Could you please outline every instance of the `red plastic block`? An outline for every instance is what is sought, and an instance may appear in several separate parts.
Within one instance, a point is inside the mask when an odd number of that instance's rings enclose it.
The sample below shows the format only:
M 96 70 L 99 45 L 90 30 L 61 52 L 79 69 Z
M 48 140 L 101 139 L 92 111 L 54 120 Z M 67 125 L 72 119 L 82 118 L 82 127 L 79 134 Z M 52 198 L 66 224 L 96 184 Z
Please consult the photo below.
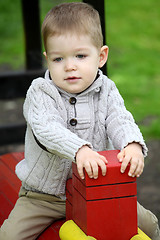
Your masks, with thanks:
M 24 153 L 11 153 L 0 156 L 0 227 L 5 219 L 6 219 L 13 208 L 16 201 L 18 197 L 18 194 L 21 184 L 20 180 L 17 177 L 15 173 L 15 167 L 18 162 L 24 158 Z M 59 230 L 61 226 L 65 221 L 66 220 L 60 220 L 55 222 L 44 231 L 37 239 L 40 240 L 49 240 L 53 239 L 56 240 L 60 240 L 59 235 Z M 70 185 L 70 188 L 72 188 L 72 185 Z
M 117 158 L 117 154 L 120 152 L 117 150 L 112 150 L 108 151 L 104 151 L 98 152 L 102 155 L 105 156 L 108 161 L 107 168 L 107 173 L 105 177 L 101 175 L 103 174 L 101 172 L 99 169 L 99 176 L 97 180 L 89 178 L 86 172 L 85 171 L 85 176 L 84 180 L 81 180 L 82 182 L 86 187 L 89 186 L 101 185 L 112 184 L 130 182 L 135 182 L 136 180 L 136 178 L 132 178 L 128 176 L 129 166 L 127 168 L 125 172 L 125 173 L 122 174 L 120 171 L 121 163 L 120 164 Z M 72 166 L 73 174 L 79 178 L 79 173 L 78 175 L 77 167 L 75 163 L 74 162 Z
M 72 179 L 68 179 L 66 183 L 66 190 L 72 195 L 73 188 L 72 183 Z
M 60 240 L 59 235 L 59 230 L 61 226 L 62 226 L 65 221 L 66 220 L 60 220 L 55 222 L 46 229 L 45 230 L 37 239 L 38 240 Z
M 127 198 L 122 198 L 104 199 L 96 201 L 92 200 L 93 201 L 86 201 L 75 189 L 74 197 L 75 205 L 77 206 L 73 211 L 73 219 L 76 223 L 86 234 L 94 237 L 99 240 L 113 240 L 117 239 L 124 240 L 128 240 L 132 237 L 137 234 L 137 224 L 136 220 L 137 216 L 136 211 L 136 196 Z
M 0 156 L 0 225 L 2 225 L 3 221 L 7 218 L 10 212 L 13 208 L 16 201 L 18 197 L 18 194 L 21 184 L 20 180 L 19 180 L 15 174 L 15 167 L 18 162 L 23 159 L 24 154 L 22 153 L 13 153 L 11 154 L 7 154 Z
M 134 182 L 123 184 L 115 184 L 96 186 L 96 184 L 94 188 L 90 187 L 86 187 L 74 174 L 73 177 L 73 185 L 76 190 L 87 200 L 93 200 L 107 198 L 125 197 L 137 194 L 136 185 L 137 187 L 136 182 Z
M 137 211 L 136 182 L 136 178 L 132 178 L 128 176 L 129 166 L 126 171 L 123 175 L 120 171 L 121 164 L 119 162 L 117 158 L 118 150 L 113 150 L 111 151 L 104 151 L 99 153 L 106 157 L 108 161 L 107 168 L 107 173 L 105 177 L 99 171 L 99 175 L 98 179 L 90 179 L 85 172 L 85 178 L 83 181 L 79 176 L 77 170 L 76 164 L 73 162 L 73 193 L 72 191 L 73 203 L 72 218 L 77 224 L 86 234 L 94 237 L 99 240 L 113 240 L 117 239 L 122 240 L 128 240 L 132 237 L 137 234 Z
M 72 194 L 73 196 L 73 192 L 72 179 L 68 179 L 66 185 L 66 220 L 71 220 L 72 218 L 73 204 L 72 200 L 73 202 Z
M 66 202 L 66 221 L 73 219 L 72 218 L 73 212 L 72 214 L 73 208 L 73 207 L 67 199 Z

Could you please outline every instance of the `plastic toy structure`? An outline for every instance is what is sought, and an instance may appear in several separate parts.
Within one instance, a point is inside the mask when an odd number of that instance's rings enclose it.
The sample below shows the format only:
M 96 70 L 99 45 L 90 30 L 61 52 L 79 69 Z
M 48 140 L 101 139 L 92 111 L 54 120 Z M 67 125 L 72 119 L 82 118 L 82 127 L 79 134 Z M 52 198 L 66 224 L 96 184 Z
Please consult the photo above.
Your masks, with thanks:
M 107 172 L 106 177 L 103 177 L 100 171 L 98 179 L 90 179 L 86 173 L 84 180 L 80 179 L 77 170 L 76 163 L 72 165 L 73 172 L 72 179 L 67 180 L 66 191 L 66 219 L 55 222 L 42 233 L 37 239 L 40 240 L 86 240 L 113 240 L 117 239 L 122 240 L 149 240 L 150 238 L 144 234 L 141 230 L 137 228 L 137 201 L 136 178 L 132 178 L 128 176 L 127 171 L 121 175 L 120 170 L 120 164 L 117 159 L 118 150 L 114 150 L 110 151 L 105 151 L 100 153 L 108 159 Z M 24 153 L 11 153 L 0 156 L 0 226 L 8 216 L 14 205 L 18 197 L 18 194 L 21 184 L 15 173 L 15 165 L 24 157 Z
M 79 239 L 84 240 L 96 240 L 96 239 L 90 236 L 88 236 L 72 221 L 74 220 L 69 220 L 65 222 L 60 229 L 59 233 L 60 237 L 61 240 L 75 240 Z M 149 240 L 150 238 L 139 229 L 138 230 L 138 234 L 137 234 L 129 240 Z

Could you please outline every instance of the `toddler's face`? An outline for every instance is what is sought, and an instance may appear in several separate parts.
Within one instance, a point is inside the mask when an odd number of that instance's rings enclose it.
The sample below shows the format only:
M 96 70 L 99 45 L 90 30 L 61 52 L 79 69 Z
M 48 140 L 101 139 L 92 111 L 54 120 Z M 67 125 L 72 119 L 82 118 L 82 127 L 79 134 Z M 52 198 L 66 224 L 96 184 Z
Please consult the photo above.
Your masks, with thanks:
M 83 91 L 89 87 L 95 79 L 97 74 L 98 68 L 102 67 L 101 58 L 101 50 L 99 50 L 93 45 L 89 36 L 85 35 L 80 35 L 80 36 L 73 34 L 69 34 L 63 35 L 58 36 L 48 37 L 47 42 L 47 55 L 45 52 L 44 54 L 46 57 L 49 71 L 52 79 L 55 84 L 60 88 L 69 93 L 79 93 Z

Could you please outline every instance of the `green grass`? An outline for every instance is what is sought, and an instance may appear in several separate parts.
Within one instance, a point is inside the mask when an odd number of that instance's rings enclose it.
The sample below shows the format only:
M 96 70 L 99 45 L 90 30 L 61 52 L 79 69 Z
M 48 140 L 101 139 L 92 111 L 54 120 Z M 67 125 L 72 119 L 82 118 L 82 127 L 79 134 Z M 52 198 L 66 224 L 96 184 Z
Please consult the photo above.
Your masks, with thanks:
M 108 63 L 108 74 L 111 79 L 114 80 L 122 95 L 125 100 L 127 109 L 131 111 L 140 127 L 145 138 L 160 138 L 160 102 L 159 97 L 160 93 L 160 33 L 159 29 L 160 15 L 160 1 L 154 0 L 136 0 L 132 1 L 120 0 L 106 0 L 106 21 L 107 43 L 110 49 Z M 7 68 L 16 70 L 23 69 L 25 65 L 24 48 L 24 39 L 20 0 L 1 0 L 0 5 L 0 69 Z M 52 6 L 65 1 L 51 0 L 40 0 L 41 18 L 41 22 L 45 15 Z
M 160 33 L 159 29 L 160 13 L 160 2 L 155 0 L 138 0 L 130 1 L 120 0 L 112 1 L 106 1 L 106 16 L 107 44 L 109 45 L 110 51 L 108 62 L 108 74 L 111 79 L 114 80 L 124 98 L 128 110 L 130 110 L 134 116 L 142 131 L 145 138 L 160 138 L 160 99 L 159 101 L 160 93 L 160 69 L 159 65 L 160 61 Z
M 24 62 L 24 53 L 23 55 L 24 47 L 22 21 L 21 13 L 20 8 L 21 10 L 20 2 L 22 1 L 16 0 L 13 1 L 9 0 L 1 0 L 0 3 L 0 65 L 2 65 L 6 67 L 7 64 L 7 68 L 11 68 L 16 69 L 21 67 L 22 66 L 22 62 Z

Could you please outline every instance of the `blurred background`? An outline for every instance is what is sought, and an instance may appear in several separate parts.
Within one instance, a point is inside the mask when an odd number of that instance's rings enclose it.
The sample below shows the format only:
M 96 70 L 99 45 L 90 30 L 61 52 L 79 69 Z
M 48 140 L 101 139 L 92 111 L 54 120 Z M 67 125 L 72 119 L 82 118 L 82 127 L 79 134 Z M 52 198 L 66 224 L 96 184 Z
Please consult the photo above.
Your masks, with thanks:
M 107 64 L 107 74 L 116 84 L 125 101 L 126 107 L 133 115 L 142 132 L 149 149 L 149 153 L 147 158 L 144 172 L 138 182 L 138 199 L 145 207 L 150 209 L 160 218 L 160 66 L 160 32 L 159 28 L 160 24 L 160 1 L 154 0 L 136 0 L 132 1 L 120 0 L 105 0 L 105 9 L 106 43 L 109 47 L 109 56 Z M 26 67 L 25 53 L 26 49 L 26 36 L 24 30 L 24 26 L 21 0 L 0 0 L 0 75 L 4 76 L 6 74 L 14 72 L 21 72 L 25 71 Z M 19 96 L 10 98 L 0 97 L 0 129 L 9 128 L 13 125 L 24 126 L 25 123 L 22 112 L 24 97 Z M 1 134 L 0 147 L 0 154 L 4 154 L 13 151 L 24 151 L 24 141 L 3 142 L 3 138 L 7 139 L 7 131 Z M 48 10 L 57 4 L 68 1 L 44 0 L 39 0 L 40 26 Z M 0 89 L 5 79 L 0 77 Z M 46 67 L 45 60 L 42 60 L 44 70 Z M 11 84 L 17 84 L 16 81 Z

